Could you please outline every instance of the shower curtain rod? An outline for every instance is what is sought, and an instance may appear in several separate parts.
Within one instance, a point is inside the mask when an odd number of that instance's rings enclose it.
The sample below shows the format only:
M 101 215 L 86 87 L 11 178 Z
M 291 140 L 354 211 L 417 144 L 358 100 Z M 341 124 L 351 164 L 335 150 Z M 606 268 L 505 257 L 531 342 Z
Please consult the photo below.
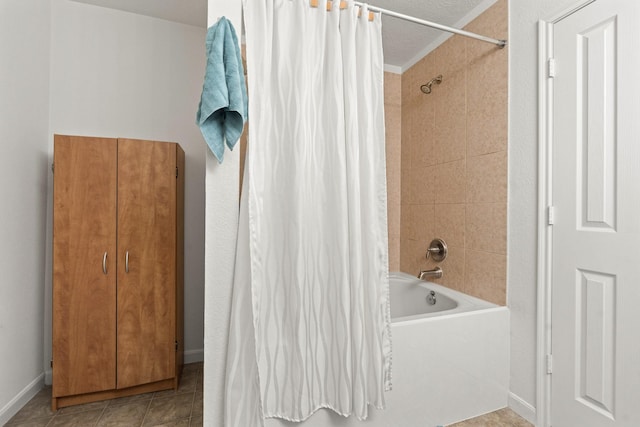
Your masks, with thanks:
M 354 4 L 361 6 L 366 6 L 371 11 L 377 12 L 411 22 L 448 32 L 479 40 L 497 45 L 500 48 L 504 48 L 507 42 L 508 41 L 488 37 L 471 32 L 443 25 L 393 11 L 356 1 Z

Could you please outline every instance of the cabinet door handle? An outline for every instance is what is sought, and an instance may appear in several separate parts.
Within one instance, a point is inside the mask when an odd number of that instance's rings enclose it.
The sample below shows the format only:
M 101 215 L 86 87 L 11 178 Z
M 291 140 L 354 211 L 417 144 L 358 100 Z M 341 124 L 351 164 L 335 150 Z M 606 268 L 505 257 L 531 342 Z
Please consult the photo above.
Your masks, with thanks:
M 102 269 L 104 274 L 106 275 L 107 273 L 107 264 L 106 266 L 107 258 L 107 252 L 105 251 L 103 256 L 102 265 Z
M 125 272 L 128 273 L 129 273 L 129 253 L 130 252 L 126 251 L 125 258 Z

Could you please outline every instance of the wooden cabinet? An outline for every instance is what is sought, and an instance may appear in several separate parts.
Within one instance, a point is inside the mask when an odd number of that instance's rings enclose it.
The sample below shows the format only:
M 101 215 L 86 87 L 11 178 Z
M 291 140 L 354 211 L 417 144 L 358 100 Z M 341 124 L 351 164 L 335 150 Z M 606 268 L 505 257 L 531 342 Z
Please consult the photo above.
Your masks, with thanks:
M 177 143 L 54 135 L 53 330 L 53 408 L 104 399 L 177 387 L 183 361 L 183 292 L 184 152 Z

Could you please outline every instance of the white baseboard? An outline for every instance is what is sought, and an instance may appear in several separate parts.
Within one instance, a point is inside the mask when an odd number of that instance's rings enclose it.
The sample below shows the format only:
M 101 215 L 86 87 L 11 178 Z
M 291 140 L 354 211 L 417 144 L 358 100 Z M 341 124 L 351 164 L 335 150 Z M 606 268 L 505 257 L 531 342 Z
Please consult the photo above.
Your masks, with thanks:
M 536 409 L 530 404 L 523 399 L 513 393 L 509 392 L 508 403 L 509 408 L 528 421 L 532 424 L 536 426 L 537 418 L 536 413 Z
M 29 384 L 0 410 L 0 425 L 4 425 L 44 387 L 44 373 L 42 373 Z
M 186 364 L 199 362 L 203 362 L 204 360 L 204 349 L 198 349 L 196 350 L 185 350 L 184 353 L 184 363 Z

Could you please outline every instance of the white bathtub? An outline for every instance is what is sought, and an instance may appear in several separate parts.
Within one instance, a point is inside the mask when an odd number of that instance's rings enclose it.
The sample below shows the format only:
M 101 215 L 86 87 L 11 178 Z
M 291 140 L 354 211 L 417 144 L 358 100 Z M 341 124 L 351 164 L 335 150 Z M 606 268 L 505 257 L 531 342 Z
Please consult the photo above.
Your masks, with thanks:
M 443 316 L 458 313 L 468 312 L 499 307 L 496 305 L 488 302 L 450 289 L 434 283 L 422 281 L 413 276 L 403 273 L 390 273 L 390 280 L 391 317 L 395 323 L 437 316 Z M 430 305 L 427 298 L 433 291 L 435 304 Z
M 438 285 L 420 281 L 414 277 L 403 273 L 390 273 L 393 353 L 393 390 L 386 394 L 387 406 L 385 410 L 370 409 L 369 418 L 359 423 L 354 417 L 344 418 L 328 410 L 320 410 L 300 426 L 307 427 L 433 427 L 450 424 L 502 408 L 507 406 L 509 365 L 508 338 L 509 313 L 507 309 Z M 296 424 L 272 419 L 265 422 L 266 427 L 296 426 Z M 434 291 L 436 302 L 433 306 L 426 301 L 430 291 Z

